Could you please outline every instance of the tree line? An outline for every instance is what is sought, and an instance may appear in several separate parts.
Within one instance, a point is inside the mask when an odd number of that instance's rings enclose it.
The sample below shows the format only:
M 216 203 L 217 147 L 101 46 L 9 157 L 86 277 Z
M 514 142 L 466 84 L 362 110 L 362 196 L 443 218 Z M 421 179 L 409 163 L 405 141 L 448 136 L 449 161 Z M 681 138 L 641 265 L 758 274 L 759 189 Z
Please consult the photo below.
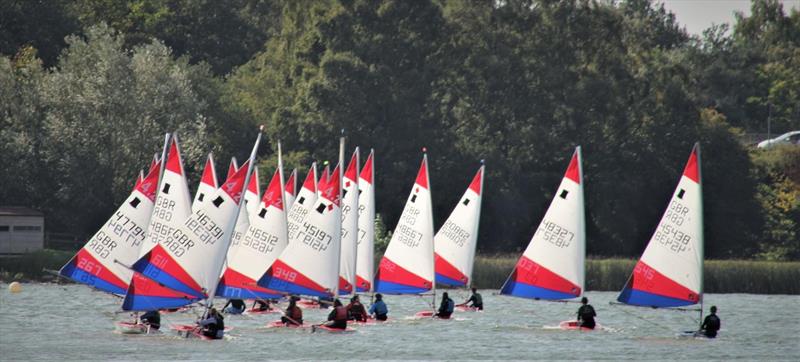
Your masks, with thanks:
M 525 247 L 552 198 L 576 144 L 583 146 L 589 254 L 611 256 L 639 256 L 659 220 L 695 140 L 703 147 L 706 257 L 713 258 L 799 259 L 800 250 L 800 152 L 796 146 L 759 151 L 741 142 L 744 133 L 765 133 L 768 119 L 773 134 L 800 129 L 800 12 L 786 12 L 777 0 L 753 1 L 750 16 L 738 15 L 735 22 L 708 28 L 702 36 L 690 36 L 664 7 L 644 0 L 614 2 L 533 0 L 483 1 L 435 0 L 312 0 L 306 1 L 262 0 L 0 1 L 0 10 L 0 204 L 29 206 L 45 210 L 49 229 L 86 236 L 94 232 L 129 192 L 136 174 L 160 148 L 164 132 L 178 130 L 191 183 L 196 185 L 206 152 L 214 151 L 220 170 L 229 156 L 244 156 L 258 124 L 265 124 L 268 140 L 259 154 L 264 176 L 275 167 L 275 144 L 281 139 L 289 166 L 305 171 L 312 160 L 335 160 L 340 130 L 344 129 L 350 146 L 376 150 L 378 212 L 389 231 L 397 221 L 425 146 L 429 152 L 436 227 L 442 224 L 483 159 L 488 167 L 478 246 L 482 252 L 517 252 Z

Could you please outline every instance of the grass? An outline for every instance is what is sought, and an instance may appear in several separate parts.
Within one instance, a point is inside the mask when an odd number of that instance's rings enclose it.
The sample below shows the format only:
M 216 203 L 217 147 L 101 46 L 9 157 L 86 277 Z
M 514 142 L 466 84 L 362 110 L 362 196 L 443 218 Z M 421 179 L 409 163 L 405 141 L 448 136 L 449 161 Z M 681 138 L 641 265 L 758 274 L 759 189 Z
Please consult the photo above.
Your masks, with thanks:
M 755 261 L 741 260 L 709 260 L 705 262 L 704 285 L 705 291 L 709 293 L 796 294 L 800 294 L 800 262 Z M 18 257 L 0 258 L 0 280 L 8 282 L 15 280 L 45 280 L 50 276 L 43 269 L 59 269 L 73 256 L 75 252 L 44 249 Z M 588 258 L 586 266 L 586 289 L 596 291 L 618 291 L 624 286 L 636 262 L 634 259 L 616 258 L 601 259 L 597 258 Z M 480 288 L 499 288 L 510 274 L 517 260 L 518 255 L 476 255 L 473 275 L 474 285 Z
M 704 266 L 704 292 L 713 293 L 793 294 L 800 294 L 800 262 L 753 261 L 743 260 L 707 260 Z M 620 258 L 600 259 L 589 258 L 586 264 L 586 289 L 598 291 L 616 291 L 621 290 L 633 270 L 636 260 Z M 480 288 L 499 288 L 505 281 L 511 272 L 519 256 L 496 255 L 492 256 L 478 255 L 476 257 L 473 275 L 475 285 Z

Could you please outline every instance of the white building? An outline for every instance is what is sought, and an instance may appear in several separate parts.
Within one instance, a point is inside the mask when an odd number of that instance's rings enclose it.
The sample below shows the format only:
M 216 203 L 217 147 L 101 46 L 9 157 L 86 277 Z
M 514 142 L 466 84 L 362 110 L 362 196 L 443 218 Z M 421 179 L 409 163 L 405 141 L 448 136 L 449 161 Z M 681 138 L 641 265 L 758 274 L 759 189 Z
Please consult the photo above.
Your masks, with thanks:
M 44 213 L 33 209 L 22 207 L 14 207 L 0 206 L 0 255 L 15 255 L 39 250 L 44 248 Z

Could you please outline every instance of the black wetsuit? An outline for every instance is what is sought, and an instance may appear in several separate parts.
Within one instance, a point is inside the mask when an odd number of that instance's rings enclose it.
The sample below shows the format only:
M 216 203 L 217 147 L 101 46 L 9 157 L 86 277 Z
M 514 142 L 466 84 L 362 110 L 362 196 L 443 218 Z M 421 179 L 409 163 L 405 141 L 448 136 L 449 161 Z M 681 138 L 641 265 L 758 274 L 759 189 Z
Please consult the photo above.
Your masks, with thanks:
M 479 310 L 483 310 L 482 296 L 478 293 L 474 293 L 469 299 L 466 303 L 472 303 L 472 305 L 471 306 L 476 308 Z
M 586 304 L 581 306 L 578 311 L 578 317 L 579 325 L 585 328 L 594 329 L 596 324 L 595 323 L 594 318 L 596 315 L 595 311 L 591 305 Z
M 159 330 L 160 326 L 160 313 L 157 311 L 148 311 L 140 317 L 141 322 L 149 325 L 151 329 Z
M 721 326 L 721 320 L 714 314 L 710 314 L 705 318 L 701 328 L 706 336 L 710 338 L 716 338 L 717 332 Z

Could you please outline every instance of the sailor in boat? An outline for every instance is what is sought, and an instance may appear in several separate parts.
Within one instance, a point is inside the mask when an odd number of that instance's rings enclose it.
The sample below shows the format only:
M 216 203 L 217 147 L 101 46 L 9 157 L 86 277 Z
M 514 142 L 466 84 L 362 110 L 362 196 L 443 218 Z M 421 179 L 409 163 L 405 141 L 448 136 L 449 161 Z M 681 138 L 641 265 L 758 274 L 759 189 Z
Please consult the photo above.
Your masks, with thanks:
M 386 321 L 388 313 L 388 307 L 382 299 L 382 294 L 378 293 L 374 295 L 375 301 L 371 306 L 369 310 L 369 314 L 373 316 L 376 320 L 381 321 Z
M 596 324 L 593 318 L 597 316 L 596 315 L 594 308 L 588 304 L 588 298 L 584 296 L 581 300 L 582 305 L 579 309 L 577 313 L 577 319 L 579 323 L 579 326 L 583 328 L 594 329 Z
M 342 304 L 339 298 L 335 299 L 333 304 L 334 308 L 328 316 L 328 323 L 324 325 L 329 328 L 346 329 L 347 325 L 348 315 L 347 310 Z
M 480 293 L 478 293 L 476 288 L 472 288 L 472 294 L 469 299 L 465 302 L 464 301 L 464 305 L 470 303 L 472 304 L 467 306 L 470 307 L 475 308 L 478 310 L 483 310 L 483 306 L 482 297 Z
M 258 311 L 268 311 L 272 309 L 270 305 L 270 300 L 256 299 L 254 302 L 253 306 L 253 310 Z
M 368 316 L 366 309 L 362 303 L 361 303 L 358 294 L 352 297 L 350 302 L 346 308 L 348 315 L 349 320 L 353 320 L 361 322 L 366 322 Z
M 224 318 L 215 308 L 211 308 L 208 315 L 206 319 L 202 320 L 198 323 L 200 328 L 203 335 L 212 339 L 222 339 L 224 335 Z
M 449 319 L 452 314 L 454 310 L 455 305 L 453 300 L 449 296 L 446 291 L 442 296 L 442 300 L 438 311 L 435 316 L 444 319 Z
M 153 311 L 148 311 L 139 317 L 142 324 L 149 326 L 150 329 L 157 330 L 160 328 L 160 313 L 157 309 Z
M 710 308 L 710 315 L 706 316 L 701 327 L 700 334 L 701 334 L 709 338 L 716 338 L 717 332 L 721 326 L 721 320 L 716 314 L 717 309 L 715 305 Z
M 241 314 L 246 310 L 246 306 L 243 300 L 239 299 L 229 299 L 225 306 L 223 308 L 224 312 L 230 314 Z
M 290 299 L 289 304 L 285 312 L 285 316 L 281 316 L 281 322 L 287 325 L 298 325 L 298 326 L 303 324 L 303 314 L 301 309 L 296 305 L 297 297 L 293 296 Z

